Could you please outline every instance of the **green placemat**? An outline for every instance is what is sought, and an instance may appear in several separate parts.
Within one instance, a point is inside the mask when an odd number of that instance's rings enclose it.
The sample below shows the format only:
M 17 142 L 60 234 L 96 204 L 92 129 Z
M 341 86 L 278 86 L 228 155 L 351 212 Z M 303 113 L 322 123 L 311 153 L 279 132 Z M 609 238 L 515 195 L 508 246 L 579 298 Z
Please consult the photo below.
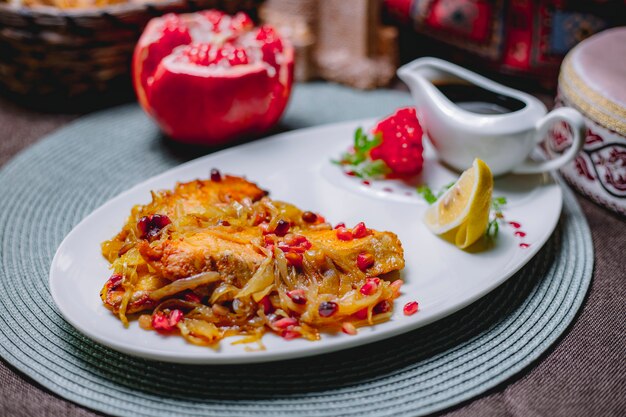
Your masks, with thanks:
M 299 415 L 324 416 L 353 415 L 421 415 L 445 408 L 480 394 L 507 379 L 537 359 L 563 332 L 576 314 L 592 278 L 593 249 L 587 223 L 571 192 L 564 187 L 564 209 L 558 227 L 545 246 L 529 264 L 495 291 L 454 315 L 411 333 L 362 347 L 316 357 L 265 364 L 234 366 L 186 366 L 146 361 L 121 354 L 87 340 L 63 320 L 53 304 L 48 287 L 48 271 L 54 252 L 66 234 L 85 216 L 118 193 L 143 180 L 202 153 L 196 149 L 183 148 L 167 142 L 136 106 L 129 105 L 88 116 L 53 134 L 16 157 L 0 173 L 0 354 L 11 364 L 60 396 L 105 413 L 130 416 L 212 415 L 216 416 Z M 328 84 L 298 85 L 284 120 L 284 129 L 385 114 L 411 101 L 407 94 L 393 91 L 359 92 Z

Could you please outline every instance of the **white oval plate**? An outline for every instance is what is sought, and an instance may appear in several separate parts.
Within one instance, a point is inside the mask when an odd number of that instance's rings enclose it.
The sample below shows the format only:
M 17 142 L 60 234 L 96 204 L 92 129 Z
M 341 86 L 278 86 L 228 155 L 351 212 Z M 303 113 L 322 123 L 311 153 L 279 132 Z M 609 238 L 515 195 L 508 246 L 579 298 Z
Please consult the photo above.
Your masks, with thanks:
M 50 273 L 50 286 L 53 299 L 66 320 L 89 338 L 124 353 L 151 359 L 182 363 L 215 364 L 260 362 L 314 355 L 344 349 L 401 334 L 433 322 L 458 310 L 491 291 L 525 265 L 542 246 L 555 228 L 561 211 L 562 197 L 560 188 L 550 176 L 509 176 L 496 180 L 494 195 L 507 197 L 506 218 L 521 223 L 524 239 L 514 235 L 515 229 L 511 226 L 502 227 L 494 248 L 478 253 L 464 252 L 430 233 L 421 220 L 426 204 L 412 186 L 394 181 L 376 182 L 367 186 L 329 162 L 350 146 L 355 128 L 373 126 L 372 119 L 318 127 L 285 133 L 206 156 L 177 167 L 144 182 L 123 193 L 96 210 L 76 226 L 62 242 L 53 260 Z M 166 336 L 140 329 L 135 321 L 127 328 L 102 305 L 98 292 L 111 273 L 100 252 L 100 243 L 117 234 L 134 204 L 150 202 L 150 190 L 173 188 L 176 182 L 208 177 L 210 169 L 215 167 L 226 173 L 245 176 L 271 192 L 272 198 L 291 202 L 304 209 L 322 213 L 333 224 L 343 221 L 350 226 L 364 220 L 369 227 L 397 232 L 405 250 L 406 268 L 401 272 L 405 283 L 391 320 L 385 323 L 360 329 L 356 337 L 343 334 L 325 335 L 317 343 L 299 339 L 287 341 L 270 333 L 263 338 L 266 350 L 249 352 L 241 345 L 230 344 L 238 337 L 224 339 L 217 350 L 191 345 L 179 336 Z M 426 145 L 423 181 L 435 189 L 456 179 L 458 175 L 436 162 L 432 150 Z M 419 313 L 409 317 L 403 315 L 402 306 L 411 299 L 419 302 Z M 522 242 L 529 244 L 528 248 L 519 248 Z

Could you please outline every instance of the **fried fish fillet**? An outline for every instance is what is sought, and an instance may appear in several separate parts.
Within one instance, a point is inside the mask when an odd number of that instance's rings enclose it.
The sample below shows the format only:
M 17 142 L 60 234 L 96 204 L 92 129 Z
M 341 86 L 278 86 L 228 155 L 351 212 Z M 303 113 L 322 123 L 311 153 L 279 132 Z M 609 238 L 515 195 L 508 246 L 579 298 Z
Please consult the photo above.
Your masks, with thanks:
M 314 283 L 323 292 L 340 296 L 362 284 L 367 277 L 377 277 L 404 268 L 402 244 L 394 233 L 370 229 L 358 238 L 343 241 L 322 216 L 304 216 L 301 210 L 287 203 L 272 201 L 261 188 L 242 178 L 225 176 L 219 181 L 194 181 L 177 185 L 174 190 L 154 193 L 152 203 L 134 207 L 124 229 L 117 236 L 103 244 L 103 255 L 112 262 L 116 274 L 103 286 L 101 297 L 106 307 L 117 313 L 127 314 L 153 309 L 157 301 L 150 298 L 151 293 L 173 282 L 207 272 L 218 272 L 221 282 L 242 290 L 270 258 L 289 259 L 291 284 L 299 282 L 303 285 Z M 138 226 L 140 219 L 155 215 L 167 216 L 169 223 L 152 239 L 142 236 Z M 275 234 L 280 223 L 287 228 L 288 232 Z M 363 265 L 359 264 L 364 256 L 368 261 Z

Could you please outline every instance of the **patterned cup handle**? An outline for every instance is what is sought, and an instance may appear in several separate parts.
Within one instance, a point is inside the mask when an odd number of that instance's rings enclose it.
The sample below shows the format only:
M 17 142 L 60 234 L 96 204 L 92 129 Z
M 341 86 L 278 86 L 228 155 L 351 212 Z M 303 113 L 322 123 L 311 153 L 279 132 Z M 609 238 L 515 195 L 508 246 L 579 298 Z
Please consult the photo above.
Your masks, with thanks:
M 537 122 L 536 127 L 536 144 L 542 142 L 547 135 L 548 131 L 554 123 L 562 121 L 568 124 L 572 131 L 572 144 L 563 154 L 556 158 L 540 162 L 535 162 L 525 161 L 511 172 L 522 174 L 530 174 L 546 172 L 557 169 L 573 160 L 583 147 L 587 128 L 583 116 L 575 109 L 566 107 L 562 107 L 552 111 Z

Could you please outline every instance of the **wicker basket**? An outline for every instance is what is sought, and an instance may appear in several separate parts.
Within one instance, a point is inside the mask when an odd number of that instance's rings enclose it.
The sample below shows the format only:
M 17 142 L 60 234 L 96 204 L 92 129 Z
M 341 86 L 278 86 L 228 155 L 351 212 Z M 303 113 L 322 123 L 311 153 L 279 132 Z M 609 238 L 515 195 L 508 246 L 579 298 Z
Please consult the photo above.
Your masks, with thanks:
M 0 88 L 14 98 L 37 107 L 63 107 L 71 103 L 82 106 L 85 102 L 102 103 L 132 97 L 130 77 L 130 64 L 134 46 L 144 27 L 151 18 L 170 12 L 180 12 L 211 8 L 218 8 L 232 13 L 238 10 L 245 10 L 254 18 L 260 0 L 164 0 L 159 2 L 129 3 L 99 8 L 76 10 L 63 10 L 51 7 L 23 8 L 0 3 Z

